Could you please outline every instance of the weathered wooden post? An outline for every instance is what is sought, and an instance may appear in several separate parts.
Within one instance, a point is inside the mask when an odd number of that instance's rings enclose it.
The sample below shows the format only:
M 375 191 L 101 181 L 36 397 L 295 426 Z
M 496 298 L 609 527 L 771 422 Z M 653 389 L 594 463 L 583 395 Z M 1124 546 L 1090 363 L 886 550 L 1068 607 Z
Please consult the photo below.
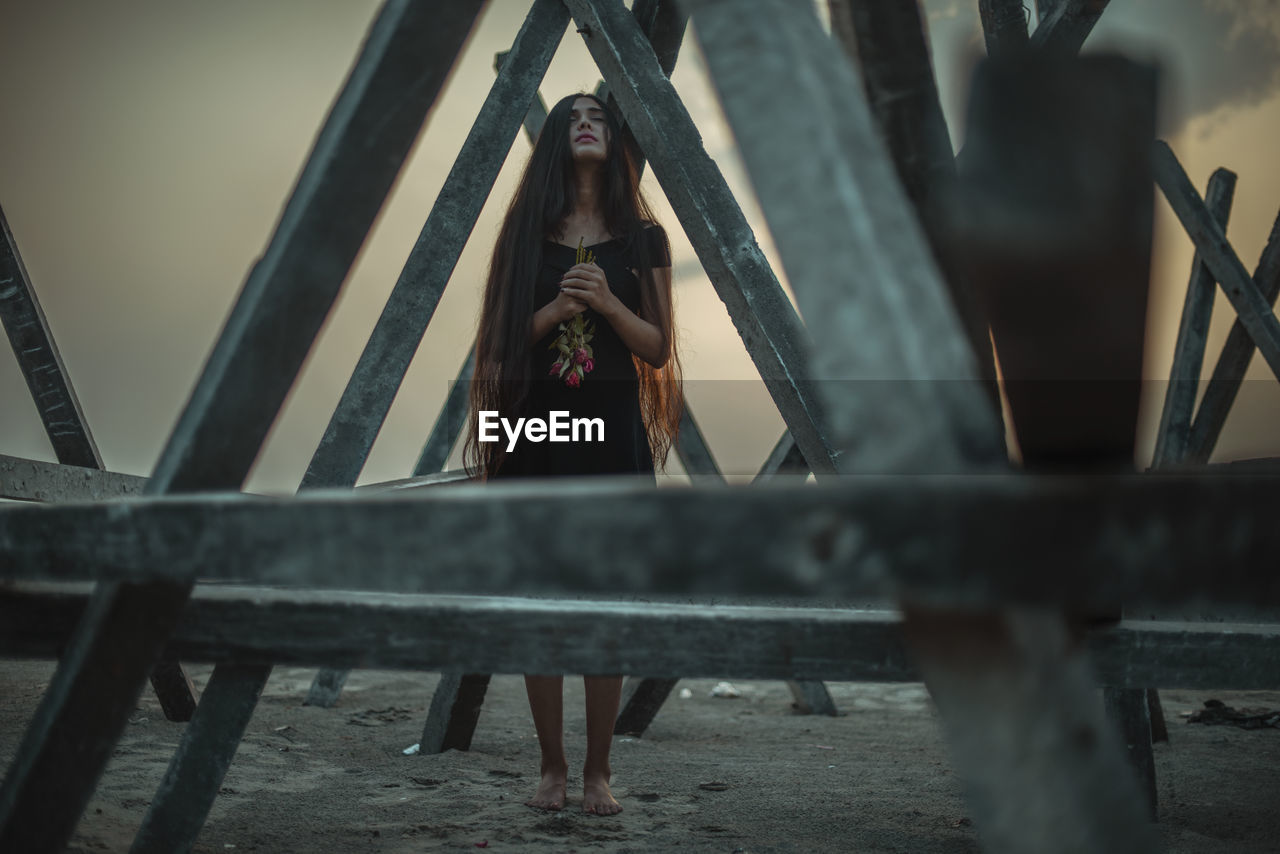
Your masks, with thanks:
M 1005 379 L 1005 386 L 1025 468 L 1042 471 L 1131 470 L 1141 381 L 1152 228 L 1151 151 L 1155 122 L 1155 72 L 1110 56 L 1076 61 L 1028 55 L 985 64 L 976 75 L 970 110 L 967 154 L 955 219 L 957 247 L 969 259 L 970 275 L 980 284 Z M 1152 818 L 1157 808 L 1148 703 L 1143 688 L 1107 688 L 1108 712 L 1121 726 L 1132 763 L 1145 787 Z

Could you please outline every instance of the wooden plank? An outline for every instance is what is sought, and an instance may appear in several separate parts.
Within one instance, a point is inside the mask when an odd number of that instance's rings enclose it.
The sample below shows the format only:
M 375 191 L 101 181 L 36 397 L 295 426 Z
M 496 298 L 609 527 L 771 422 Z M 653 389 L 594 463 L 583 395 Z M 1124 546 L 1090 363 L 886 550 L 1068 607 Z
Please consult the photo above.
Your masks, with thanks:
M 248 665 L 222 662 L 216 665 L 193 717 L 184 731 L 178 747 L 144 817 L 130 850 L 131 854 L 164 854 L 175 851 L 189 851 L 194 845 L 272 670 L 271 665 Z
M 1280 553 L 1279 492 L 1275 475 L 1170 476 L 871 476 L 806 486 L 695 487 L 665 491 L 625 477 L 459 486 L 356 496 L 347 491 L 320 491 L 288 499 L 223 494 L 123 499 L 111 504 L 0 505 L 0 577 L 57 580 L 166 581 L 194 577 L 287 585 L 408 592 L 631 593 L 860 596 L 903 592 L 960 608 L 1008 604 L 1059 605 L 1089 612 L 1110 606 L 1207 601 L 1256 607 L 1280 604 L 1280 578 L 1258 570 Z M 571 540 L 558 535 L 556 505 L 545 501 L 549 489 L 576 507 L 579 530 Z M 457 538 L 458 530 L 484 531 L 483 538 Z
M 103 469 L 101 457 L 17 247 L 5 215 L 0 208 L 0 321 L 4 326 L 59 463 L 73 467 L 78 477 L 62 470 L 47 479 L 34 472 L 23 472 L 21 476 L 0 461 L 0 492 L 8 493 L 33 487 L 35 493 L 46 496 L 37 500 L 64 500 L 71 490 L 82 496 L 91 481 L 99 488 L 121 488 L 119 474 L 102 479 L 93 474 Z M 188 721 L 195 707 L 195 690 L 177 661 L 161 661 L 153 668 L 150 678 L 165 715 L 169 721 Z M 39 474 L 53 474 L 47 468 Z
M 620 705 L 620 711 L 613 731 L 614 735 L 642 736 L 652 722 L 679 680 L 674 678 L 636 677 L 632 676 L 624 682 Z
M 1000 400 L 988 323 L 967 274 L 958 263 L 948 233 L 946 201 L 954 191 L 956 162 L 933 71 L 930 49 L 919 4 L 888 0 L 829 0 L 833 29 L 851 60 L 858 61 L 869 104 L 907 196 L 916 210 L 974 354 L 993 411 L 999 411 Z M 1015 10 L 1025 44 L 1025 28 L 1020 7 Z
M 540 92 L 535 92 L 522 123 L 526 136 L 531 143 L 535 141 L 547 117 L 547 109 Z M 495 74 L 500 73 L 503 64 L 510 51 L 502 51 L 495 54 L 493 67 Z
M 976 365 L 917 217 L 898 180 L 854 71 L 808 9 L 787 0 L 756 0 L 735 12 L 718 3 L 692 4 L 695 27 L 715 83 L 815 346 L 812 369 L 825 397 L 828 429 L 842 452 L 843 470 L 863 472 L 916 471 L 925 459 L 931 472 L 957 467 L 966 459 L 984 463 L 1003 458 L 994 412 L 978 383 Z M 778 116 L 784 103 L 823 118 L 813 133 L 797 135 Z
M 567 25 L 568 15 L 559 0 L 535 0 L 472 126 L 348 382 L 304 476 L 301 488 L 354 485 L 475 223 L 502 166 Z
M 819 471 L 833 472 L 838 468 L 835 448 L 827 438 L 821 406 L 806 363 L 807 333 L 773 273 L 721 174 L 701 144 L 701 137 L 633 16 L 621 4 L 595 4 L 580 0 L 568 1 L 584 40 L 661 185 L 780 412 L 811 464 Z
M 1191 429 L 1187 456 L 1188 462 L 1203 463 L 1208 461 L 1255 351 L 1253 342 L 1241 319 L 1237 317 L 1233 323 L 1202 399 Z M 1278 214 L 1253 276 L 1254 282 L 1269 306 L 1274 306 L 1280 291 L 1280 214 Z
M 1152 468 L 1162 468 L 1185 460 L 1217 282 L 1197 252 L 1194 258 L 1173 356 L 1169 384 L 1163 404 L 1152 464 Z M 1206 207 L 1224 233 L 1227 227 L 1237 178 L 1234 172 L 1218 168 L 1210 178 L 1206 193 Z
M 1147 796 L 1148 815 L 1151 821 L 1155 821 L 1158 814 L 1158 796 L 1152 744 L 1152 729 L 1146 688 L 1114 688 L 1109 686 L 1103 692 L 1105 705 L 1108 716 L 1116 725 L 1126 749 L 1130 764 L 1138 773 L 1140 785 Z
M 1271 309 L 1271 305 L 1240 262 L 1221 229 L 1208 211 L 1168 145 L 1158 140 L 1154 149 L 1155 174 L 1157 183 L 1195 245 L 1204 263 L 1218 281 L 1252 340 L 1275 375 L 1280 379 L 1280 325 Z
M 147 478 L 138 476 L 105 471 L 100 469 L 21 458 L 0 454 L 0 498 L 42 502 L 100 500 L 128 495 L 142 494 Z
M 330 708 L 336 705 L 349 674 L 350 670 L 337 670 L 323 667 L 317 674 L 308 690 L 304 705 Z
M 1050 4 L 1042 3 L 1040 21 L 1030 39 L 1030 47 L 1041 52 L 1065 57 L 1076 55 L 1108 5 L 1109 0 L 1055 0 L 1050 8 L 1044 8 Z
M 197 585 L 167 648 L 188 661 L 354 667 L 424 671 L 575 674 L 595 666 L 649 673 L 655 678 L 790 679 L 886 682 L 919 681 L 920 675 L 903 646 L 901 614 L 890 610 L 624 602 L 429 595 L 405 595 L 213 585 Z M 1126 688 L 1160 687 L 1193 690 L 1268 690 L 1280 683 L 1280 624 L 1264 623 L 1130 620 L 1090 630 L 1084 635 L 1099 683 Z M 23 582 L 0 590 L 0 655 L 49 659 L 66 643 L 88 601 L 90 586 Z
M 490 680 L 489 671 L 481 673 L 462 673 L 447 671 L 442 673 L 431 703 L 420 742 L 420 752 L 424 754 L 439 754 L 451 749 L 466 751 L 470 747 Z
M 717 484 L 724 484 L 725 480 L 716 463 L 687 402 L 682 410 L 676 445 L 676 449 L 686 472 L 694 483 Z
M 0 319 L 57 458 L 60 463 L 95 469 L 102 469 L 101 458 L 64 364 L 2 208 L 0 208 Z
M 349 270 L 480 9 L 481 2 L 450 4 L 447 11 L 395 0 L 379 12 L 354 67 L 319 134 L 265 254 L 252 271 L 147 486 L 152 494 L 202 489 L 239 489 Z M 146 674 L 156 662 L 186 600 L 194 572 L 158 584 L 102 586 L 67 649 L 0 788 L 0 850 L 58 851 L 65 845 L 124 726 Z
M 838 710 L 825 684 L 821 681 L 807 680 L 792 680 L 787 683 L 792 695 L 796 709 L 805 714 L 816 714 L 830 716 L 838 716 Z
M 805 478 L 810 472 L 810 468 L 789 432 L 785 432 L 779 439 L 761 467 L 753 481 L 763 483 L 782 476 L 791 475 Z
M 996 57 L 1007 56 L 1025 50 L 1029 44 L 1027 13 L 1021 0 L 979 0 L 979 12 L 988 56 Z
M 833 437 L 857 454 L 855 469 L 904 472 L 952 470 L 1001 460 L 995 415 L 975 384 L 978 374 L 944 292 L 921 236 L 860 98 L 856 79 L 830 47 L 807 3 L 761 0 L 749 3 L 697 3 L 691 11 L 720 98 L 816 346 L 815 370 L 820 379 L 895 379 L 893 400 L 883 389 L 845 388 L 840 400 L 827 400 Z M 1021 614 L 969 621 L 913 607 L 908 625 L 922 668 L 943 716 L 976 822 L 984 828 L 984 841 L 993 851 L 1155 850 L 1158 842 L 1142 821 L 1122 757 L 1091 696 L 1087 661 L 1062 643 L 1067 629 L 1061 617 Z M 816 116 L 802 137 L 793 133 L 783 115 Z M 1095 749 L 1084 751 L 1065 734 L 1085 731 Z M 864 270 L 880 290 L 851 281 L 848 270 Z
M 470 406 L 469 395 L 471 381 L 474 375 L 475 359 L 474 343 L 468 350 L 466 358 L 450 388 L 446 400 L 433 425 L 413 470 L 414 476 L 421 476 L 441 471 L 459 435 L 466 426 Z

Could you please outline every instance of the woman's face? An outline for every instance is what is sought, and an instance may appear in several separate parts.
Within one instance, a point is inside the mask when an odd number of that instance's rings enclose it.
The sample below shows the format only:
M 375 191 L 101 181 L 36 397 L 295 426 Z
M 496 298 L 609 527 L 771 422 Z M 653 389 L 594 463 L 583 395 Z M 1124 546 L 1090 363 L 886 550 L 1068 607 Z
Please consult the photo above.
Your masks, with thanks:
M 604 162 L 608 151 L 609 133 L 603 110 L 594 99 L 586 97 L 576 98 L 570 113 L 569 135 L 570 149 L 575 162 Z

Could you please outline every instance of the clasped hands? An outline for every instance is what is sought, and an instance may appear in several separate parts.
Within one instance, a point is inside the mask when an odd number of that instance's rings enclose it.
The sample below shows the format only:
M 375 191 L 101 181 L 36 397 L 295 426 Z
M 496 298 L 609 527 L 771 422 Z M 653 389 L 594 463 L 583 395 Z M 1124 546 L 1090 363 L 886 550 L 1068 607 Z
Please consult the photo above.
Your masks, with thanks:
M 566 313 L 562 320 L 567 320 L 588 308 L 592 308 L 603 316 L 608 316 L 618 300 L 610 289 L 605 275 L 602 269 L 594 263 L 581 263 L 573 266 L 562 277 L 559 294 L 556 301 L 563 303 L 563 309 Z

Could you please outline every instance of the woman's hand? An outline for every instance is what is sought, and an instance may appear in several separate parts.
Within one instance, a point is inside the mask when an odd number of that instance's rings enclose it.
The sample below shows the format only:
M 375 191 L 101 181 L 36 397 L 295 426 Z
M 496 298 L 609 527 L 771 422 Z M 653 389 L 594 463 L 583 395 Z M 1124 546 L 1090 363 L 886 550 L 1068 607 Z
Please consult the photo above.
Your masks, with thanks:
M 530 336 L 530 344 L 532 345 L 539 341 L 562 323 L 569 321 L 576 315 L 586 310 L 586 304 L 577 298 L 561 291 L 554 299 L 535 312 L 531 321 Z
M 569 321 L 576 315 L 586 310 L 587 304 L 578 298 L 566 292 L 562 289 L 552 302 L 548 304 L 552 312 L 555 324 Z
M 577 264 L 568 270 L 561 281 L 561 294 L 575 299 L 605 316 L 609 316 L 620 303 L 610 289 L 605 275 L 602 269 L 594 263 Z

